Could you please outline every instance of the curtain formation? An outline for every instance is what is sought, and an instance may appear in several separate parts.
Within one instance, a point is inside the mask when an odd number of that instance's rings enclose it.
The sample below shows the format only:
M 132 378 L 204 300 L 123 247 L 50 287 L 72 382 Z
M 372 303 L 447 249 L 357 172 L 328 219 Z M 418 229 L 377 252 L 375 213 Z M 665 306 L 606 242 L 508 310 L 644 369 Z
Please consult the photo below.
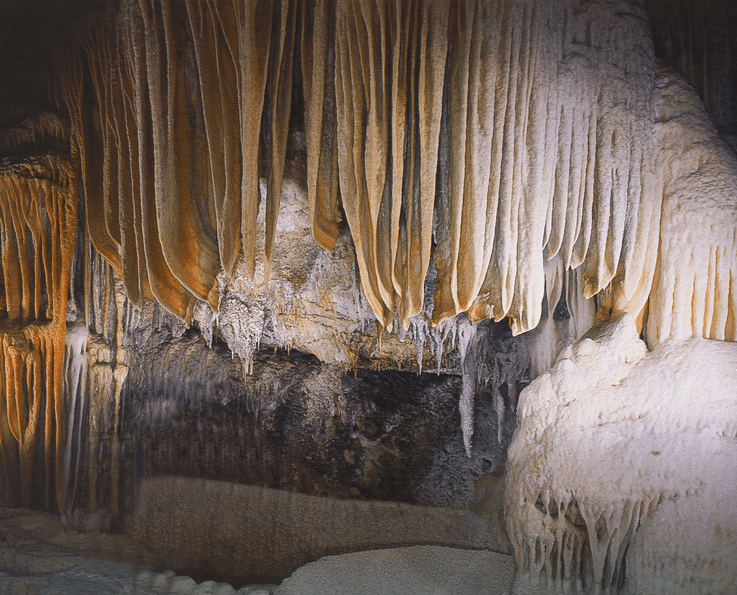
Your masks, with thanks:
M 662 69 L 657 79 L 647 23 L 637 7 L 615 2 L 508 0 L 122 0 L 118 11 L 86 30 L 84 38 L 59 54 L 55 70 L 59 100 L 71 118 L 72 160 L 66 156 L 67 132 L 60 120 L 44 112 L 36 125 L 0 131 L 0 446 L 4 469 L 6 502 L 29 505 L 42 468 L 46 508 L 69 511 L 79 462 L 72 427 L 88 400 L 92 418 L 113 418 L 116 438 L 122 384 L 127 371 L 120 336 L 115 341 L 116 357 L 87 348 L 87 335 L 114 314 L 122 333 L 123 295 L 96 296 L 108 314 L 89 295 L 113 285 L 99 256 L 85 255 L 86 330 L 65 329 L 80 194 L 87 237 L 115 272 L 134 306 L 154 299 L 187 323 L 198 299 L 217 311 L 219 271 L 231 274 L 241 256 L 251 277 L 255 275 L 259 204 L 265 200 L 265 276 L 268 280 L 288 145 L 304 142 L 306 187 L 315 241 L 331 251 L 344 216 L 352 237 L 363 292 L 381 327 L 404 326 L 425 308 L 426 278 L 434 279 L 433 322 L 467 311 L 469 320 L 509 318 L 516 334 L 535 327 L 543 314 L 551 319 L 561 294 L 575 320 L 589 320 L 582 298 L 597 295 L 610 314 L 648 312 L 646 331 L 650 347 L 669 338 L 704 337 L 732 341 L 737 337 L 736 160 L 717 138 L 693 93 Z M 96 477 L 90 480 L 90 493 L 100 490 Z
M 3 466 L 5 502 L 30 506 L 37 453 L 42 452 L 44 457 L 37 468 L 44 469 L 45 506 L 50 509 L 56 501 L 63 507 L 66 465 L 63 455 L 65 416 L 62 385 L 68 295 L 77 223 L 77 186 L 73 168 L 67 157 L 46 153 L 19 161 L 4 159 L 0 164 L 0 260 L 3 268 L 0 277 L 0 448 Z M 37 448 L 38 439 L 43 441 L 43 448 Z
M 316 242 L 331 250 L 344 213 L 354 243 L 363 292 L 383 328 L 398 320 L 404 327 L 422 309 L 429 266 L 437 271 L 433 319 L 437 321 L 467 310 L 472 319 L 509 317 L 516 333 L 536 327 L 545 294 L 557 293 L 544 271 L 545 259 L 560 258 L 565 269 L 581 269 L 587 298 L 610 286 L 618 309 L 640 313 L 647 299 L 657 248 L 659 199 L 647 191 L 652 121 L 649 100 L 654 62 L 645 18 L 610 6 L 566 0 L 542 3 L 531 0 L 350 0 L 268 1 L 218 0 L 123 0 L 118 13 L 91 30 L 60 77 L 81 157 L 89 233 L 95 245 L 123 279 L 132 303 L 154 298 L 187 321 L 197 298 L 217 309 L 217 272 L 230 273 L 242 253 L 250 275 L 254 275 L 258 204 L 266 200 L 264 275 L 268 276 L 291 120 L 304 122 L 307 191 Z M 266 196 L 260 196 L 259 177 L 266 178 Z

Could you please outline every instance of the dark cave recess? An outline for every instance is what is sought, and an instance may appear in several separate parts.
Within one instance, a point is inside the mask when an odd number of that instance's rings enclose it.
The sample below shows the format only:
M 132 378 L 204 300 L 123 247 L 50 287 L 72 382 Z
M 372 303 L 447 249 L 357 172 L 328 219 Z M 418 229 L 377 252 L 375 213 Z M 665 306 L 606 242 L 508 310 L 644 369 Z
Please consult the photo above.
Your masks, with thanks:
M 462 381 L 459 376 L 384 370 L 350 369 L 320 362 L 316 357 L 295 351 L 260 349 L 254 356 L 253 375 L 244 377 L 241 362 L 232 359 L 226 346 L 217 343 L 209 350 L 197 331 L 190 331 L 174 342 L 151 340 L 152 350 L 137 354 L 124 390 L 122 431 L 129 455 L 122 466 L 127 503 L 130 507 L 136 477 L 170 475 L 215 479 L 343 499 L 386 500 L 437 506 L 466 507 L 472 502 L 474 482 L 480 475 L 496 471 L 512 436 L 516 420 L 506 384 L 501 387 L 506 403 L 501 444 L 497 439 L 497 417 L 490 386 L 478 386 L 476 396 L 473 457 L 465 456 L 458 405 Z

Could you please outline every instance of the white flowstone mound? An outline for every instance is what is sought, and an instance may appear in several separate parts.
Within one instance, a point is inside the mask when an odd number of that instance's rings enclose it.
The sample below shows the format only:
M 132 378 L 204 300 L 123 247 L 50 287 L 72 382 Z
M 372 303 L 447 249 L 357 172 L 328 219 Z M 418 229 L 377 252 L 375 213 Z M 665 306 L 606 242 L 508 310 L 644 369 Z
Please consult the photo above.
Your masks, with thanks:
M 514 562 L 510 556 L 487 551 L 473 551 L 435 546 L 417 546 L 404 548 L 376 550 L 327 557 L 300 568 L 274 591 L 274 595 L 498 595 L 509 593 L 514 575 Z
M 594 593 L 624 590 L 629 593 L 734 593 L 737 576 L 737 346 L 733 343 L 700 339 L 666 341 L 650 353 L 639 338 L 632 318 L 627 314 L 564 350 L 551 370 L 535 380 L 519 397 L 519 425 L 509 451 L 506 499 L 507 523 L 520 571 L 516 589 L 530 593 L 539 585 Z

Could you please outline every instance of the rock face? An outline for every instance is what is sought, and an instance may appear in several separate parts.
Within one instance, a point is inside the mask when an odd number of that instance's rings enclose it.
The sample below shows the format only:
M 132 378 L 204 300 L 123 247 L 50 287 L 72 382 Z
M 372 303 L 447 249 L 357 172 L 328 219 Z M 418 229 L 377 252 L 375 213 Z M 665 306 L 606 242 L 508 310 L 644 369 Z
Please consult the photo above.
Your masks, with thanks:
M 458 403 L 462 380 L 457 376 L 395 371 L 347 370 L 298 352 L 263 350 L 254 353 L 253 374 L 244 378 L 242 366 L 232 360 L 222 343 L 209 350 L 198 333 L 186 333 L 174 342 L 158 342 L 167 335 L 160 331 L 139 347 L 123 395 L 125 413 L 120 428 L 136 454 L 127 473 L 132 483 L 135 477 L 165 474 L 225 480 L 316 495 L 371 500 L 392 500 L 418 504 L 466 507 L 472 503 L 474 479 L 497 469 L 514 428 L 513 403 L 507 402 L 498 442 L 497 413 L 490 387 L 479 387 L 476 403 L 477 428 L 472 458 L 466 457 L 461 436 Z

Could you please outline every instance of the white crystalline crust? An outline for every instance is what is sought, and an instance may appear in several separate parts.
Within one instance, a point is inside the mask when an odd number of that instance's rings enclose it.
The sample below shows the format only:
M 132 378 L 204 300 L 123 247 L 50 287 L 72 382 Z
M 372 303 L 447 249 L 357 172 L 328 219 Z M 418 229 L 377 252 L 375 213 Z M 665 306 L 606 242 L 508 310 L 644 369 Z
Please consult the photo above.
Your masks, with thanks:
M 737 344 L 698 339 L 665 342 L 650 353 L 639 338 L 632 318 L 628 314 L 563 351 L 552 369 L 535 380 L 520 396 L 518 428 L 509 451 L 506 502 L 508 528 L 516 553 L 522 583 L 534 583 L 543 575 L 549 584 L 586 592 L 614 590 L 625 580 L 631 593 L 693 593 L 695 579 L 706 593 L 730 593 L 737 575 L 737 483 Z M 666 506 L 679 515 L 677 523 L 661 516 Z M 707 575 L 700 567 L 707 562 L 714 573 Z

